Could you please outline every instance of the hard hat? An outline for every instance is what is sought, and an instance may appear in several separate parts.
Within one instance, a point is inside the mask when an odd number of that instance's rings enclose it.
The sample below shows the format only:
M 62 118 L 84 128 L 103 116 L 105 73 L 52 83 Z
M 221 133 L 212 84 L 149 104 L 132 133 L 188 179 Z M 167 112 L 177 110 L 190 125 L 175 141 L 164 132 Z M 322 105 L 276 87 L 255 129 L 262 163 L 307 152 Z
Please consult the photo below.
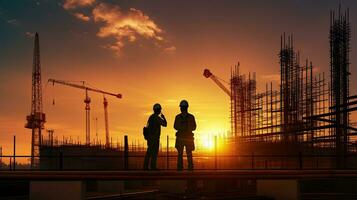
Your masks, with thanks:
M 154 103 L 153 110 L 160 110 L 161 109 L 161 105 L 159 103 L 156 103 L 155 105 Z
M 181 101 L 179 106 L 182 107 L 189 107 L 189 105 L 187 101 L 185 100 L 183 100 Z

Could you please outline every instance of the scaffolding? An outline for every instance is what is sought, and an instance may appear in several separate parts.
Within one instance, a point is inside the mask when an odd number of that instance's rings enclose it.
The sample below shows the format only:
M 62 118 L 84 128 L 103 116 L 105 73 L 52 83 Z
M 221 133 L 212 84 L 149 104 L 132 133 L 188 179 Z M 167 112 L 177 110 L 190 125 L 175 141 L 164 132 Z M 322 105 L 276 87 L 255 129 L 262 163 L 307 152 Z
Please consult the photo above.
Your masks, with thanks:
M 254 72 L 252 78 L 250 73 L 247 79 L 245 75 L 241 75 L 239 70 L 240 64 L 238 63 L 232 70 L 230 83 L 231 89 L 231 108 L 232 132 L 234 133 L 234 137 L 240 137 L 251 136 L 253 128 L 255 130 L 256 122 L 255 118 L 257 109 L 255 108 L 256 86 L 256 77 Z
M 296 151 L 307 151 L 315 153 L 331 153 L 335 152 L 337 157 L 342 157 L 341 164 L 348 152 L 355 152 L 355 147 L 350 138 L 354 135 L 357 129 L 352 127 L 349 118 L 350 112 L 357 109 L 349 107 L 357 103 L 357 101 L 351 101 L 357 97 L 349 95 L 349 50 L 350 30 L 348 9 L 343 15 L 339 9 L 338 17 L 331 11 L 330 42 L 330 81 L 328 82 L 324 72 L 317 73 L 312 63 L 307 59 L 301 64 L 300 59 L 300 53 L 294 49 L 293 36 L 282 34 L 281 39 L 281 46 L 278 54 L 280 63 L 280 84 L 278 90 L 273 90 L 273 83 L 266 84 L 265 91 L 257 91 L 257 84 L 255 72 L 247 76 L 239 72 L 239 62 L 231 71 L 230 85 L 231 93 L 231 111 L 232 137 L 241 144 L 247 143 L 254 144 L 264 144 L 279 143 L 289 148 L 296 144 Z M 276 148 L 281 152 L 281 148 Z
M 342 14 L 340 6 L 337 18 L 334 12 L 331 12 L 330 21 L 331 19 L 330 32 L 330 44 L 331 86 L 331 99 L 330 103 L 331 107 L 331 119 L 333 122 L 334 126 L 332 130 L 335 134 L 335 140 L 336 154 L 343 159 L 341 162 L 342 163 L 348 151 L 349 129 L 347 128 L 349 125 L 349 97 L 349 48 L 350 34 L 349 15 L 348 10 Z

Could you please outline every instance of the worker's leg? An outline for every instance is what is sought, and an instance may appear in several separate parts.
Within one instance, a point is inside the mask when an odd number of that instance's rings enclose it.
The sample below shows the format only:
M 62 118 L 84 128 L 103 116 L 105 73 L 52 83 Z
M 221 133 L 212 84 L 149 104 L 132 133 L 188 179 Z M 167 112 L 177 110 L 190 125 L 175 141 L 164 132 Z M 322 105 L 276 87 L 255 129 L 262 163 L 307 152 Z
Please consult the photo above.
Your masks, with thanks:
M 186 140 L 186 142 L 185 147 L 186 145 L 186 151 L 188 166 L 188 170 L 193 170 L 194 166 L 193 162 L 193 158 L 192 151 L 194 151 L 195 150 L 194 139 L 193 137 Z
M 177 170 L 183 170 L 183 148 L 176 149 L 178 150 L 177 167 Z
M 188 164 L 188 170 L 193 170 L 194 165 L 193 164 L 193 160 L 192 151 L 191 149 L 186 147 L 187 160 Z
M 179 139 L 181 138 L 176 138 L 176 142 L 175 146 L 178 152 L 177 163 L 177 170 L 183 170 L 183 147 L 184 147 L 181 140 Z
M 150 158 L 152 153 L 150 152 L 152 152 L 151 147 L 152 149 L 151 145 L 152 147 L 150 140 L 147 140 L 147 149 L 144 160 L 144 164 L 143 168 L 144 170 L 148 170 L 149 168 L 149 164 Z
M 153 142 L 152 146 L 152 150 L 151 165 L 150 165 L 152 170 L 158 169 L 157 168 L 157 159 L 159 148 L 159 137 L 157 140 L 156 138 Z

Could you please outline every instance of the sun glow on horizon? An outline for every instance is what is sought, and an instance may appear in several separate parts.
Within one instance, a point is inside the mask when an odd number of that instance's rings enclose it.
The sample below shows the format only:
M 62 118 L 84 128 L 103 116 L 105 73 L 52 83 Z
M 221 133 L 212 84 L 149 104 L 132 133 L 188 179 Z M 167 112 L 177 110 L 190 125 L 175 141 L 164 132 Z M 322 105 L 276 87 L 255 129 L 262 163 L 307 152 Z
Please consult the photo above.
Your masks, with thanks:
M 203 149 L 204 148 L 206 150 L 213 150 L 215 148 L 215 144 L 214 137 L 204 136 L 206 137 L 199 138 L 201 139 L 201 144 Z
M 199 148 L 199 150 L 206 151 L 213 151 L 217 148 L 218 151 L 220 151 L 224 149 L 226 149 L 226 144 L 225 144 L 229 136 L 229 133 L 226 131 L 220 130 L 214 129 L 216 130 L 205 131 L 201 132 L 197 138 L 195 139 L 195 143 L 197 140 L 197 144 Z

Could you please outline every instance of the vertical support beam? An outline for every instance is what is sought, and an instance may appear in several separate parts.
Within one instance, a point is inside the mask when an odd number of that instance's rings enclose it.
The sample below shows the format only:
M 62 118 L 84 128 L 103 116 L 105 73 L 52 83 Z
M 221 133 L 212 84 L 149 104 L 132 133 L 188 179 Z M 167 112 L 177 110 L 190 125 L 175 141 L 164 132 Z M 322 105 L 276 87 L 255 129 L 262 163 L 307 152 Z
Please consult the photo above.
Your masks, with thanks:
M 215 137 L 215 170 L 219 169 L 218 168 L 217 157 L 217 135 L 215 135 L 214 139 Z
M 17 170 L 16 169 L 16 137 L 14 134 L 13 139 L 13 171 Z
M 124 137 L 124 168 L 125 170 L 129 170 L 129 148 L 128 141 L 128 137 L 126 134 Z
M 166 161 L 167 171 L 169 168 L 169 137 L 167 134 L 167 141 L 166 156 Z

